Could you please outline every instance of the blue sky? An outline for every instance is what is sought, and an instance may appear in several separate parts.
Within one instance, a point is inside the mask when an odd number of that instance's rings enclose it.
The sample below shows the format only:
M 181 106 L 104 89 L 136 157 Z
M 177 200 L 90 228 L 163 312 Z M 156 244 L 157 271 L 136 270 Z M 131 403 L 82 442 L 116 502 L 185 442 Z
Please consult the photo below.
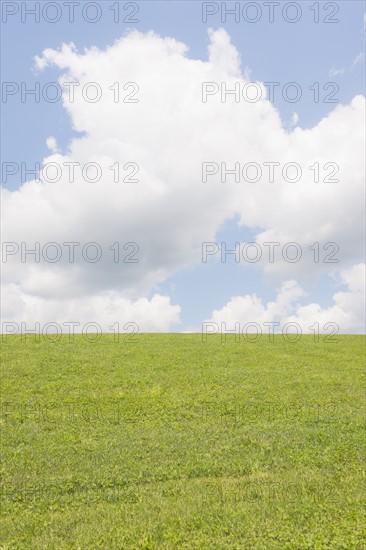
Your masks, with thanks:
M 364 23 L 365 3 L 361 1 L 343 1 L 331 4 L 339 6 L 338 23 L 314 23 L 311 8 L 314 2 L 301 1 L 302 19 L 293 25 L 276 16 L 272 24 L 264 14 L 258 23 L 252 24 L 242 20 L 238 24 L 231 16 L 224 24 L 216 14 L 205 23 L 201 21 L 202 3 L 197 1 L 163 2 L 139 2 L 138 24 L 114 23 L 109 7 L 113 2 L 102 2 L 103 16 L 96 24 L 87 23 L 77 14 L 74 23 L 69 23 L 64 12 L 60 21 L 53 24 L 43 21 L 35 24 L 30 16 L 26 23 L 22 23 L 19 14 L 9 17 L 7 22 L 2 24 L 2 80 L 8 82 L 27 82 L 31 88 L 36 82 L 44 83 L 58 79 L 63 71 L 53 65 L 41 72 L 35 70 L 33 58 L 41 55 L 46 48 L 57 49 L 64 43 L 73 42 L 79 51 L 94 46 L 104 50 L 132 28 L 144 33 L 152 30 L 163 38 L 171 37 L 189 46 L 188 58 L 207 61 L 208 29 L 225 28 L 236 50 L 240 53 L 243 67 L 249 68 L 251 81 L 297 82 L 303 89 L 303 97 L 297 104 L 286 101 L 277 92 L 274 104 L 278 110 L 284 127 L 291 132 L 291 120 L 294 113 L 298 115 L 298 127 L 309 130 L 336 108 L 335 103 L 314 102 L 313 92 L 308 88 L 318 81 L 321 87 L 328 82 L 335 82 L 339 87 L 336 96 L 341 104 L 349 104 L 356 95 L 364 95 L 365 83 L 364 79 L 365 61 L 361 54 L 365 47 Z M 230 262 L 223 264 L 219 262 L 194 263 L 167 275 L 165 280 L 153 284 L 147 294 L 150 299 L 154 293 L 170 296 L 172 303 L 181 306 L 181 324 L 173 330 L 197 329 L 203 319 L 209 319 L 213 309 L 220 309 L 233 297 L 256 293 L 264 302 L 275 299 L 281 280 L 268 277 L 261 267 L 248 267 Z M 72 128 L 70 117 L 60 102 L 56 104 L 28 101 L 22 104 L 15 95 L 2 104 L 2 161 L 24 162 L 31 165 L 50 154 L 45 141 L 50 136 L 54 136 L 62 153 L 66 153 L 70 139 L 79 135 Z M 296 279 L 310 296 L 309 300 L 325 308 L 332 306 L 335 287 L 328 273 L 334 265 L 307 278 L 305 273 L 298 275 L 289 264 L 287 273 L 281 279 Z M 215 240 L 230 245 L 238 241 L 247 242 L 255 240 L 258 230 L 250 224 L 238 227 L 239 215 L 234 215 L 217 228 Z M 361 260 L 356 252 L 345 257 L 342 268 L 349 268 Z M 14 192 L 21 184 L 18 177 L 14 176 L 3 186 Z M 321 18 L 330 13 L 325 2 L 318 2 Z M 35 2 L 27 2 L 28 7 Z

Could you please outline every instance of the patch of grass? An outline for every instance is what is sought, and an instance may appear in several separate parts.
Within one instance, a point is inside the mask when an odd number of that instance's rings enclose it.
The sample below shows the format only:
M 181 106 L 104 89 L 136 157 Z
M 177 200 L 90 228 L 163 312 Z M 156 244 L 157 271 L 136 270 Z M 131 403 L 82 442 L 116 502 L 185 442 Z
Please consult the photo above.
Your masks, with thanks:
M 365 444 L 363 428 L 365 396 L 364 336 L 340 336 L 337 343 L 314 342 L 312 336 L 303 336 L 299 342 L 289 342 L 277 335 L 272 343 L 264 338 L 254 343 L 238 342 L 229 334 L 224 342 L 215 334 L 202 343 L 201 335 L 185 334 L 138 335 L 138 343 L 114 342 L 113 335 L 105 335 L 94 344 L 77 335 L 72 342 L 65 335 L 57 344 L 27 336 L 25 343 L 18 336 L 8 337 L 2 346 L 1 482 L 2 518 L 1 549 L 174 549 L 358 549 L 364 549 L 364 478 Z

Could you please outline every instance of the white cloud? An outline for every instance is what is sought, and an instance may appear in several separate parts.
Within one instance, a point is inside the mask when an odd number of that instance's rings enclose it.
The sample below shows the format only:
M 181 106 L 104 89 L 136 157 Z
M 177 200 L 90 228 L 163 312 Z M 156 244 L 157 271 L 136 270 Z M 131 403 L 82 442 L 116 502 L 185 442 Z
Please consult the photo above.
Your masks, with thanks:
M 295 281 L 286 281 L 279 290 L 276 300 L 265 304 L 262 301 L 256 294 L 241 296 L 234 296 L 221 310 L 214 310 L 210 319 L 205 322 L 227 323 L 227 328 L 232 329 L 234 324 L 238 322 L 242 325 L 253 322 L 260 323 L 276 321 L 289 313 L 294 306 L 294 301 L 303 296 L 304 292 Z
M 237 322 L 242 330 L 247 323 L 257 323 L 263 332 L 269 332 L 264 323 L 280 323 L 274 331 L 280 331 L 288 323 L 296 323 L 304 333 L 311 333 L 310 327 L 318 322 L 320 333 L 327 323 L 337 323 L 340 333 L 365 332 L 365 264 L 358 264 L 349 269 L 341 270 L 340 274 L 340 284 L 346 286 L 346 291 L 335 293 L 333 297 L 334 305 L 324 308 L 315 302 L 307 305 L 301 305 L 298 299 L 304 299 L 306 295 L 302 288 L 294 281 L 286 281 L 281 287 L 275 300 L 266 304 L 256 295 L 237 296 L 232 298 L 222 309 L 213 311 L 210 319 L 205 320 L 206 323 L 216 323 L 219 330 L 228 331 L 233 330 Z M 255 327 L 250 327 L 248 332 L 256 332 Z
M 287 322 L 293 321 L 298 323 L 304 329 L 312 325 L 313 322 L 317 322 L 322 326 L 330 322 L 336 323 L 340 328 L 340 333 L 357 332 L 365 332 L 365 264 L 358 264 L 349 269 L 343 270 L 340 273 L 341 282 L 347 287 L 347 291 L 337 292 L 333 297 L 334 305 L 327 308 L 322 308 L 319 304 L 313 303 L 298 308 L 295 314 L 288 318 Z
M 365 60 L 365 54 L 364 52 L 360 52 L 354 59 L 352 63 L 352 68 L 354 67 Z
M 329 70 L 328 75 L 330 77 L 343 76 L 345 72 L 345 69 L 343 68 L 337 68 L 333 67 Z
M 291 118 L 291 126 L 293 127 L 297 126 L 299 121 L 299 117 L 298 113 L 294 112 Z
M 70 299 L 46 298 L 24 293 L 15 283 L 3 287 L 2 323 L 24 323 L 27 330 L 35 329 L 35 322 L 40 322 L 40 332 L 42 333 L 48 323 L 56 323 L 61 329 L 63 334 L 69 334 L 68 323 L 79 323 L 74 329 L 75 333 L 82 332 L 87 323 L 96 323 L 103 331 L 108 332 L 114 331 L 122 333 L 132 329 L 123 327 L 128 323 L 136 323 L 139 332 L 167 332 L 180 323 L 180 306 L 171 304 L 169 297 L 156 294 L 150 300 L 143 298 L 133 301 L 126 298 L 116 292 L 112 291 L 84 297 Z M 11 333 L 13 329 L 3 324 L 3 333 Z M 18 331 L 22 332 L 22 326 L 17 326 Z M 57 331 L 50 326 L 50 333 Z M 116 330 L 117 324 L 120 330 Z
M 46 144 L 48 148 L 52 153 L 56 153 L 60 152 L 57 142 L 57 140 L 52 136 L 51 136 L 47 138 L 46 143 Z
M 98 183 L 85 183 L 78 168 L 75 183 L 69 183 L 65 166 L 60 182 L 48 183 L 43 173 L 42 182 L 28 181 L 16 191 L 3 190 L 3 241 L 23 242 L 30 247 L 36 242 L 98 242 L 103 250 L 103 260 L 93 265 L 79 258 L 72 265 L 63 258 L 58 264 L 21 262 L 18 254 L 3 265 L 4 284 L 16 283 L 16 290 L 24 302 L 24 295 L 39 300 L 47 312 L 46 302 L 54 299 L 86 301 L 110 292 L 134 303 L 153 292 L 157 285 L 182 268 L 200 261 L 201 242 L 215 240 L 215 235 L 225 221 L 239 214 L 241 224 L 257 232 L 257 241 L 296 241 L 306 248 L 316 241 L 336 241 L 341 248 L 340 267 L 363 260 L 363 238 L 359 230 L 363 221 L 364 97 L 356 96 L 349 105 L 339 105 L 312 129 L 286 131 L 275 108 L 265 97 L 257 103 L 229 101 L 222 104 L 219 93 L 204 104 L 201 100 L 202 82 L 226 82 L 229 89 L 237 82 L 247 83 L 249 70 L 240 67 L 240 57 L 224 30 L 210 31 L 209 61 L 189 59 L 186 46 L 172 38 L 162 38 L 153 33 L 132 32 L 103 51 L 93 47 L 79 54 L 73 44 L 63 46 L 58 50 L 47 49 L 35 61 L 39 71 L 54 65 L 62 71 L 61 83 L 79 81 L 74 102 L 70 102 L 65 89 L 64 104 L 74 129 L 84 134 L 71 140 L 65 156 L 58 153 L 56 137 L 46 141 L 53 152 L 44 162 L 100 163 L 104 174 Z M 218 174 L 205 184 L 200 180 L 204 161 L 249 162 L 299 162 L 304 175 L 299 183 L 222 183 Z M 114 263 L 109 247 L 115 242 L 137 242 L 139 264 Z M 133 162 L 139 164 L 138 183 L 114 183 L 110 167 L 115 163 Z M 318 161 L 324 178 L 323 164 L 334 162 L 340 166 L 339 183 L 315 183 L 309 167 Z M 137 82 L 139 103 L 114 102 L 114 94 L 108 87 L 119 81 L 121 95 L 131 91 L 122 89 L 125 82 Z M 330 266 L 307 261 L 291 266 L 290 278 L 299 279 L 325 271 Z M 82 95 L 83 86 L 96 81 L 102 88 L 102 99 L 97 103 L 86 102 Z M 283 263 L 262 264 L 267 273 L 282 281 L 288 277 L 290 265 Z

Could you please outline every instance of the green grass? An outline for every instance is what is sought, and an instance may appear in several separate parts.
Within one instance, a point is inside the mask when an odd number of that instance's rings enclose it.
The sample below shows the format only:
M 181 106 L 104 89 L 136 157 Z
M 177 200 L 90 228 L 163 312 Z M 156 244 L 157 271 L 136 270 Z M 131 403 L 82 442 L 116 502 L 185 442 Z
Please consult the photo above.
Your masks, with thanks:
M 210 336 L 205 344 L 199 334 L 161 335 L 138 335 L 138 343 L 114 342 L 111 334 L 92 344 L 79 335 L 72 343 L 65 335 L 59 343 L 37 342 L 29 335 L 24 343 L 18 336 L 8 337 L 2 347 L 2 403 L 1 426 L 2 457 L 1 488 L 2 511 L 1 548 L 58 549 L 264 549 L 364 549 L 365 489 L 364 465 L 365 343 L 364 336 L 340 336 L 337 343 L 314 343 L 312 336 L 303 336 L 299 342 L 287 342 L 279 335 L 271 343 L 264 337 L 256 343 L 238 342 L 230 335 L 224 344 L 219 336 Z

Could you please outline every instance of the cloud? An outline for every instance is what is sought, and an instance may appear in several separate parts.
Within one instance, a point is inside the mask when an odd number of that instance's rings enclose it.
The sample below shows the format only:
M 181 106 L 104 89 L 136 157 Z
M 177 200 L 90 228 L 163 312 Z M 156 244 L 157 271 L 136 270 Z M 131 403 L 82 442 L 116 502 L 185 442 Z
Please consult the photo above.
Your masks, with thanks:
M 288 323 L 296 323 L 301 329 L 303 333 L 310 333 L 314 323 L 319 323 L 320 333 L 328 323 L 335 323 L 339 328 L 339 333 L 360 333 L 365 331 L 365 264 L 358 264 L 349 269 L 341 270 L 339 274 L 339 283 L 346 287 L 346 291 L 334 293 L 333 300 L 334 304 L 326 309 L 316 303 L 302 305 L 298 302 L 306 297 L 304 290 L 294 281 L 288 281 L 282 284 L 275 300 L 265 304 L 256 294 L 234 297 L 221 309 L 213 311 L 210 319 L 205 320 L 206 323 L 216 323 L 220 330 L 224 332 L 232 330 L 238 322 L 241 330 L 247 323 L 257 323 L 263 332 L 267 331 L 265 323 L 280 323 L 274 331 L 280 331 Z M 249 327 L 248 332 L 257 332 L 254 327 Z
M 337 68 L 333 67 L 329 70 L 328 75 L 330 77 L 343 76 L 345 72 L 345 69 L 343 68 Z
M 299 121 L 299 117 L 298 113 L 294 112 L 291 118 L 291 126 L 293 127 L 297 126 Z
M 305 306 L 299 307 L 294 315 L 288 317 L 287 322 L 296 322 L 305 330 L 315 322 L 319 322 L 320 326 L 325 326 L 328 322 L 336 323 L 340 328 L 340 333 L 365 333 L 365 264 L 358 264 L 349 269 L 340 271 L 340 280 L 342 284 L 346 286 L 347 290 L 334 294 L 333 298 L 334 304 L 327 308 L 322 308 L 318 303 L 312 303 Z
M 76 323 L 74 329 L 75 333 L 82 332 L 87 324 L 96 323 L 103 331 L 108 332 L 114 331 L 122 333 L 131 330 L 124 325 L 131 323 L 136 323 L 138 332 L 167 332 L 180 323 L 180 306 L 171 304 L 169 297 L 156 294 L 150 300 L 143 298 L 134 301 L 127 299 L 118 293 L 113 291 L 96 294 L 86 298 L 61 299 L 56 297 L 44 298 L 23 292 L 17 285 L 11 284 L 3 288 L 2 320 L 4 333 L 11 333 L 13 329 L 5 323 L 18 323 L 17 332 L 23 331 L 20 324 L 25 323 L 24 327 L 28 331 L 35 328 L 35 322 L 40 323 L 40 333 L 45 332 L 47 323 L 56 323 L 60 328 L 60 333 L 69 334 L 68 323 Z M 49 333 L 57 332 L 57 328 L 49 327 Z
M 58 50 L 46 49 L 35 61 L 39 71 L 55 66 L 61 71 L 60 82 L 64 88 L 63 106 L 69 115 L 72 128 L 82 134 L 71 139 L 63 155 L 57 148 L 57 135 L 47 140 L 52 153 L 43 163 L 58 163 L 63 169 L 59 181 L 50 182 L 44 170 L 39 181 L 27 181 L 15 191 L 3 190 L 3 241 L 26 243 L 31 249 L 38 241 L 41 247 L 52 241 L 64 248 L 63 243 L 78 242 L 77 258 L 72 264 L 64 253 L 57 263 L 46 262 L 41 256 L 38 264 L 30 257 L 23 263 L 19 252 L 3 263 L 3 281 L 8 285 L 15 282 L 20 301 L 31 315 L 25 296 L 32 297 L 47 310 L 47 301 L 77 300 L 80 307 L 111 293 L 133 303 L 152 296 L 158 285 L 183 268 L 200 262 L 201 242 L 212 242 L 225 221 L 239 214 L 240 224 L 254 230 L 257 241 L 299 242 L 304 249 L 316 242 L 335 241 L 341 249 L 339 268 L 363 259 L 363 238 L 359 230 L 363 222 L 364 97 L 356 96 L 349 105 L 339 105 L 312 129 L 304 130 L 299 127 L 287 132 L 276 109 L 266 97 L 264 83 L 257 83 L 263 91 L 263 98 L 255 103 L 233 101 L 221 102 L 219 93 L 202 103 L 202 82 L 226 82 L 228 90 L 238 81 L 242 87 L 248 82 L 249 69 L 241 67 L 241 58 L 226 32 L 209 30 L 208 60 L 190 59 L 187 46 L 172 38 L 163 38 L 154 33 L 131 32 L 104 50 L 93 47 L 80 53 L 73 44 L 63 44 Z M 202 161 L 236 163 L 263 162 L 298 162 L 304 175 L 299 183 L 284 182 L 282 178 L 270 184 L 265 171 L 261 183 L 235 183 L 232 179 L 223 184 L 219 174 L 202 183 Z M 305 260 L 291 267 L 290 277 L 300 281 L 326 271 L 330 266 Z M 133 242 L 138 246 L 137 263 L 115 262 L 111 248 L 117 242 L 122 246 Z M 289 278 L 289 263 L 279 262 L 262 265 L 265 273 L 279 281 Z M 97 242 L 104 253 L 100 262 L 86 262 L 80 253 L 84 244 Z M 139 167 L 138 182 L 125 181 L 113 182 L 115 173 L 110 169 L 117 164 L 121 167 L 121 180 L 131 172 L 124 169 L 127 162 Z M 100 181 L 86 182 L 81 169 L 88 163 L 98 163 L 102 169 Z M 92 82 L 97 83 L 103 93 L 98 103 L 85 100 L 85 87 Z M 339 165 L 339 182 L 324 183 L 324 177 L 333 171 L 323 167 L 330 162 Z M 78 163 L 74 183 L 68 180 L 69 171 L 64 163 Z M 319 162 L 321 182 L 315 182 L 311 166 Z M 132 93 L 140 100 L 136 104 L 121 100 Z M 70 101 L 70 82 L 76 82 L 74 101 Z M 118 101 L 116 83 L 120 83 Z
M 346 68 L 335 68 L 334 66 L 329 70 L 328 75 L 328 76 L 332 78 L 332 77 L 343 76 L 346 72 L 353 71 L 354 68 L 365 60 L 365 54 L 364 52 L 360 52 L 360 53 L 356 55 L 352 62 L 350 66 Z
M 58 146 L 57 141 L 53 136 L 51 136 L 47 138 L 46 143 L 47 146 L 52 153 L 59 153 L 60 151 L 60 150 Z
M 360 52 L 354 59 L 352 63 L 352 68 L 361 63 L 365 60 L 365 54 L 364 52 Z
M 266 322 L 270 322 L 275 321 L 283 317 L 291 311 L 294 307 L 294 301 L 305 295 L 304 292 L 295 281 L 285 281 L 282 285 L 278 292 L 276 300 L 265 304 L 262 301 L 256 294 L 233 297 L 221 310 L 214 310 L 210 319 L 205 322 L 226 323 L 230 330 L 234 324 L 238 322 L 242 325 L 253 322 L 260 324 Z

